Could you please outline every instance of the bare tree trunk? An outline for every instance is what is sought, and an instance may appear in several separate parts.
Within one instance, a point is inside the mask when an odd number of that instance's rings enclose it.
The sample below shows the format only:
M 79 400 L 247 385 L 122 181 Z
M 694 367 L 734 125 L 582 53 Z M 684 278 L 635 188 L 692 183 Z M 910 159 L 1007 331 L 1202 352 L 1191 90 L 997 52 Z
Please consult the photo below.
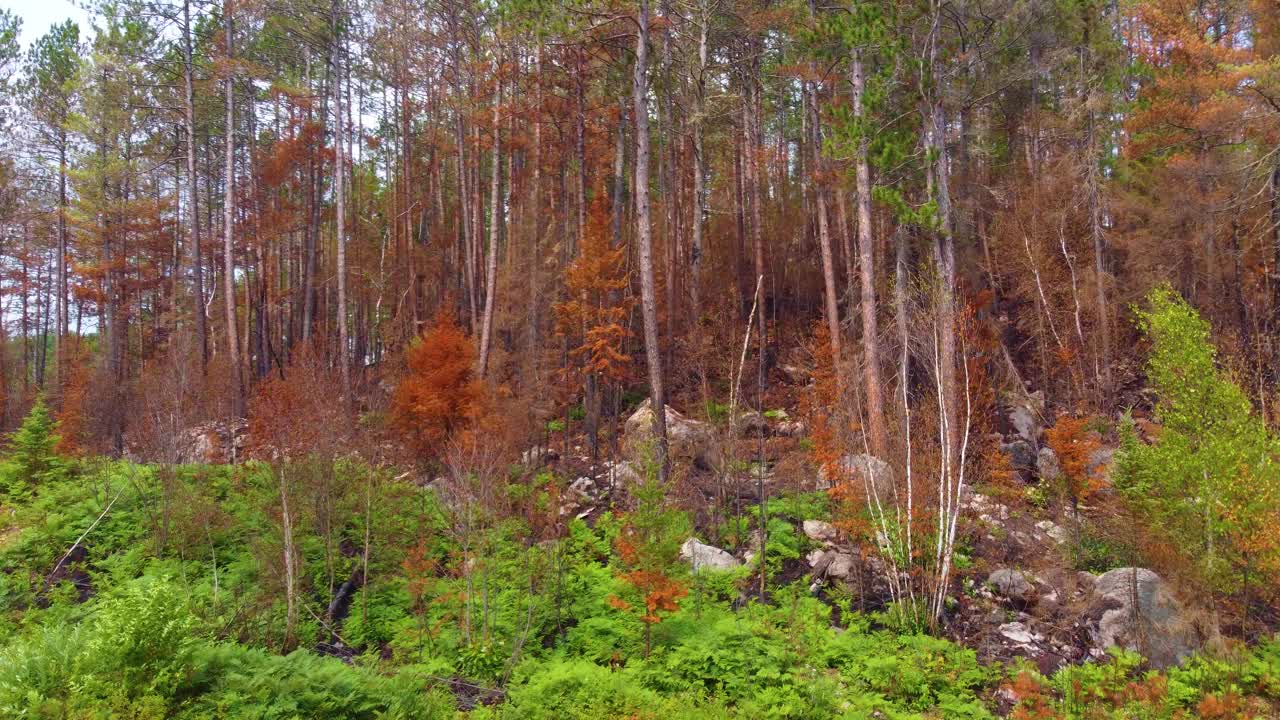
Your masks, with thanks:
M 231 2 L 227 1 L 224 6 L 226 52 L 229 63 L 228 74 L 225 80 L 225 151 L 223 221 L 224 241 L 224 260 L 223 287 L 230 381 L 233 398 L 233 412 L 238 418 L 245 415 L 245 395 L 240 359 L 238 329 L 236 318 L 233 229 L 235 208 L 234 169 L 235 143 L 234 120 L 234 84 L 235 74 L 232 67 L 234 43 Z
M 844 187 L 838 186 L 836 192 L 836 199 L 840 229 L 842 251 L 845 268 L 845 291 L 847 302 L 852 303 L 855 297 L 855 282 L 857 275 L 854 258 L 854 252 L 851 240 L 847 193 Z
M 882 457 L 888 452 L 880 371 L 880 358 L 871 209 L 871 184 L 868 157 L 868 140 L 859 137 L 855 158 L 857 221 L 860 285 L 860 307 L 862 323 L 863 373 L 863 392 L 866 405 L 867 425 L 872 453 Z M 865 115 L 863 104 L 865 88 L 865 75 L 859 52 L 855 50 L 851 65 L 852 101 L 854 117 L 860 121 Z
M 481 331 L 479 361 L 479 376 L 485 377 L 490 350 L 493 316 L 496 292 L 497 253 L 499 238 L 499 231 L 502 220 L 501 185 L 501 132 L 500 113 L 503 96 L 502 84 L 499 76 L 500 66 L 495 53 L 494 68 L 496 86 L 494 103 L 492 112 L 493 128 L 493 149 L 492 153 L 489 242 L 487 252 L 485 274 L 485 296 Z
M 541 280 L 542 196 L 543 145 L 542 136 L 543 80 L 542 75 L 544 47 L 539 39 L 535 63 L 536 107 L 533 120 L 534 126 L 533 171 L 530 207 L 531 228 L 529 241 L 528 288 L 527 328 L 528 334 L 528 359 L 532 366 L 533 387 L 542 388 L 540 341 L 539 325 L 540 321 L 538 308 Z
M 690 258 L 690 288 L 691 314 L 695 328 L 699 323 L 702 312 L 700 292 L 703 248 L 703 227 L 705 211 L 705 159 L 703 129 L 703 115 L 705 110 L 706 81 L 705 76 L 708 58 L 708 25 L 710 21 L 708 3 L 704 0 L 700 5 L 698 57 L 698 64 L 695 79 L 696 88 L 693 127 L 693 189 L 692 246 Z
M 198 205 L 198 178 L 196 170 L 196 152 L 195 135 L 190 0 L 183 0 L 184 115 L 188 191 L 190 196 L 188 204 L 191 237 L 190 251 L 193 286 L 191 302 L 191 309 L 194 316 L 202 373 L 207 369 L 209 354 L 204 306 L 205 302 L 200 243 L 200 225 Z
M 925 48 L 925 61 L 931 69 L 932 86 L 926 89 L 923 106 L 926 150 L 931 159 L 926 166 L 926 179 L 930 196 L 936 203 L 937 227 L 933 251 L 937 276 L 935 280 L 935 315 L 939 332 L 938 345 L 940 373 L 939 384 L 943 396 L 940 400 L 948 410 L 941 419 L 946 432 L 943 450 L 945 473 L 950 477 L 955 469 L 950 466 L 957 446 L 957 428 L 948 415 L 954 410 L 956 401 L 955 274 L 954 242 L 949 185 L 949 173 L 946 149 L 946 125 L 941 86 L 942 68 L 938 47 L 941 18 L 941 0 L 931 0 L 931 32 Z
M 342 385 L 342 402 L 349 411 L 353 406 L 350 371 L 348 326 L 347 317 L 347 276 L 346 180 L 346 153 L 345 108 L 342 79 L 343 75 L 340 4 L 335 0 L 333 7 L 332 71 L 335 157 L 334 179 L 335 187 L 336 264 L 338 347 L 337 353 Z
M 665 398 L 661 360 L 658 338 L 649 190 L 649 179 L 648 74 L 649 0 L 639 0 L 638 24 L 633 81 L 633 107 L 636 137 L 635 178 L 635 197 L 637 224 L 637 241 L 640 270 L 643 327 L 653 415 L 653 429 L 657 442 L 656 453 L 660 480 L 665 482 L 668 475 L 667 438 L 665 418 Z
M 625 173 L 625 146 L 626 104 L 624 98 L 620 98 L 618 104 L 618 128 L 615 145 L 615 152 L 613 172 L 614 176 L 612 194 L 612 241 L 611 248 L 619 247 L 622 242 L 622 226 L 624 213 Z
M 297 569 L 295 563 L 296 558 L 286 476 L 284 468 L 282 464 L 278 470 L 282 517 L 282 549 L 285 574 L 286 608 L 286 622 L 283 646 L 285 650 L 291 649 L 294 641 L 294 635 L 297 619 L 297 603 L 296 599 Z
M 67 210 L 67 142 L 65 130 L 59 130 L 59 197 L 56 272 L 57 317 L 54 341 L 55 359 L 55 385 L 61 395 L 60 386 L 64 379 L 65 349 L 64 344 L 68 326 L 68 301 L 66 264 L 67 240 L 66 214 Z
M 843 395 L 844 380 L 840 371 L 841 355 L 840 325 L 835 278 L 834 257 L 832 252 L 830 232 L 827 214 L 827 198 L 823 174 L 822 141 L 819 120 L 817 89 L 814 83 L 808 81 L 805 85 L 809 108 L 812 163 L 818 232 L 824 284 L 824 306 L 829 336 L 829 347 L 839 395 Z M 809 10 L 814 13 L 812 2 Z

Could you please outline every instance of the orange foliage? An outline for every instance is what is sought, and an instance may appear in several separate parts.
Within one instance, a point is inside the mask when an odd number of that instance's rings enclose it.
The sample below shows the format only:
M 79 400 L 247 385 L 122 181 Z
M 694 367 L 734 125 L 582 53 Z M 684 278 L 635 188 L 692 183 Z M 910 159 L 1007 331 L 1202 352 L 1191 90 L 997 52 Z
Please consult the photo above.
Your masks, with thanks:
M 673 612 L 679 609 L 679 600 L 688 594 L 687 589 L 680 583 L 670 578 L 663 572 L 652 570 L 634 570 L 620 576 L 643 596 L 646 611 L 640 618 L 642 622 L 651 625 L 661 621 L 660 612 Z M 630 609 L 630 604 L 612 595 L 609 600 L 611 606 L 624 611 Z
M 628 525 L 616 540 L 616 548 L 623 563 L 633 568 L 617 576 L 639 595 L 644 606 L 639 618 L 645 625 L 645 656 L 649 654 L 651 626 L 661 622 L 663 613 L 678 611 L 680 600 L 687 595 L 688 591 L 684 584 L 668 576 L 663 568 L 664 562 L 654 545 L 644 539 L 646 534 L 633 525 Z M 610 606 L 623 612 L 633 612 L 633 604 L 618 596 L 609 596 L 608 601 Z
M 1005 689 L 1011 693 L 1017 704 L 1010 717 L 1014 720 L 1049 720 L 1057 717 L 1050 703 L 1050 697 L 1043 686 L 1036 678 L 1026 671 L 1022 671 L 1014 678 L 1013 682 L 1006 685 Z
M 1093 466 L 1093 458 L 1096 451 L 1100 449 L 1101 443 L 1097 433 L 1089 429 L 1090 418 L 1061 414 L 1054 426 L 1045 431 L 1047 444 L 1056 453 L 1068 495 L 1074 503 L 1084 502 L 1102 486 L 1102 479 L 1098 473 L 1098 468 Z
M 474 428 L 484 409 L 483 387 L 475 375 L 476 349 L 449 312 L 443 311 L 437 315 L 434 325 L 406 350 L 407 373 L 395 390 L 391 406 L 391 420 L 406 446 L 420 459 L 436 458 L 450 441 Z
M 340 403 L 334 401 L 334 389 L 340 386 L 340 380 L 332 367 L 325 362 L 317 349 L 308 344 L 295 349 L 292 361 L 283 376 L 274 376 L 260 384 L 248 407 L 249 433 L 249 452 L 266 459 L 316 453 L 332 455 L 349 446 L 351 423 Z
M 1197 705 L 1197 716 L 1209 720 L 1223 718 L 1232 718 L 1241 717 L 1240 712 L 1242 708 L 1241 696 L 1229 691 L 1220 696 L 1212 694 L 1206 695 Z
M 61 455 L 76 456 L 83 454 L 87 451 L 88 433 L 86 418 L 90 373 L 82 353 L 77 353 L 69 360 L 66 378 L 63 385 L 61 407 L 57 417 L 59 425 L 60 438 L 55 451 Z
M 630 283 L 625 271 L 626 247 L 610 247 L 610 205 L 607 192 L 601 189 L 592 200 L 589 211 L 587 226 L 578 257 L 565 269 L 565 285 L 571 299 L 555 305 L 557 333 L 568 337 L 581 336 L 581 344 L 569 352 L 582 375 L 596 375 L 615 380 L 624 379 L 631 357 L 621 351 L 630 334 L 625 325 L 633 300 L 617 297 Z

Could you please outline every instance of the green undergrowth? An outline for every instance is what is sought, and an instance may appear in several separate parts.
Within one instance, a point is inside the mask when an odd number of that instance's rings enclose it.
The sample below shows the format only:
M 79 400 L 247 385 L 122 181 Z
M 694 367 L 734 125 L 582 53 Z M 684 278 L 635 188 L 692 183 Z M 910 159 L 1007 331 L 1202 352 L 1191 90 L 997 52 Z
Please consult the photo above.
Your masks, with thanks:
M 511 477 L 500 491 L 517 512 L 468 515 L 449 511 L 432 492 L 355 464 L 301 464 L 284 468 L 295 544 L 299 611 L 290 637 L 283 574 L 284 534 L 280 468 L 263 466 L 163 468 L 84 460 L 5 498 L 0 548 L 0 718 L 555 718 L 987 718 L 1009 709 L 1006 689 L 1016 687 L 1024 717 L 1172 718 L 1197 711 L 1209 697 L 1269 707 L 1280 697 L 1280 642 L 1225 658 L 1196 658 L 1186 668 L 1151 676 L 1130 655 L 1042 678 L 1022 669 L 980 665 L 973 651 L 941 638 L 899 634 L 844 606 L 841 613 L 808 593 L 806 580 L 771 589 L 768 605 L 751 600 L 752 570 L 694 576 L 679 562 L 665 570 L 684 591 L 677 608 L 646 629 L 641 613 L 621 611 L 618 598 L 631 597 L 618 547 L 630 519 L 612 514 L 555 528 L 539 519 L 557 479 Z M 823 496 L 778 497 L 768 508 L 767 569 L 777 568 L 809 549 L 798 521 L 828 514 Z M 332 591 L 364 569 L 366 541 L 369 582 L 353 594 L 344 617 L 326 618 Z M 760 519 L 748 513 L 722 535 L 746 537 Z M 350 648 L 342 660 L 316 653 L 320 643 Z

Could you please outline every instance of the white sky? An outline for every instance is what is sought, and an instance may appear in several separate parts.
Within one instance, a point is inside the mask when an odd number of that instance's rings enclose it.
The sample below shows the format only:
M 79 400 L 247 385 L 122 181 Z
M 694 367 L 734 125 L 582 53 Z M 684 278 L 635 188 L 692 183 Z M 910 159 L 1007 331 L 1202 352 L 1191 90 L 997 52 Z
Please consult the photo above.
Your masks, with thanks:
M 89 35 L 88 12 L 69 0 L 0 0 L 0 6 L 23 18 L 21 40 L 24 51 L 38 38 L 46 33 L 51 26 L 70 18 L 76 21 L 80 26 L 82 40 Z

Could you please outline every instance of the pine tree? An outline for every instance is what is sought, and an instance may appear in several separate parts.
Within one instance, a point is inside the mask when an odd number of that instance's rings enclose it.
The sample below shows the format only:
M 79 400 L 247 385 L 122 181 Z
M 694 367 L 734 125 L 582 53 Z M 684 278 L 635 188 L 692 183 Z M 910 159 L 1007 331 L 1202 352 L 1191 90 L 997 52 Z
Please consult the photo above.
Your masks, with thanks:
M 66 470 L 65 463 L 55 450 L 59 443 L 58 424 L 54 420 L 42 396 L 38 396 L 32 408 L 20 427 L 10 437 L 10 461 L 12 474 L 7 481 L 9 495 L 25 494 L 34 487 L 62 477 Z

